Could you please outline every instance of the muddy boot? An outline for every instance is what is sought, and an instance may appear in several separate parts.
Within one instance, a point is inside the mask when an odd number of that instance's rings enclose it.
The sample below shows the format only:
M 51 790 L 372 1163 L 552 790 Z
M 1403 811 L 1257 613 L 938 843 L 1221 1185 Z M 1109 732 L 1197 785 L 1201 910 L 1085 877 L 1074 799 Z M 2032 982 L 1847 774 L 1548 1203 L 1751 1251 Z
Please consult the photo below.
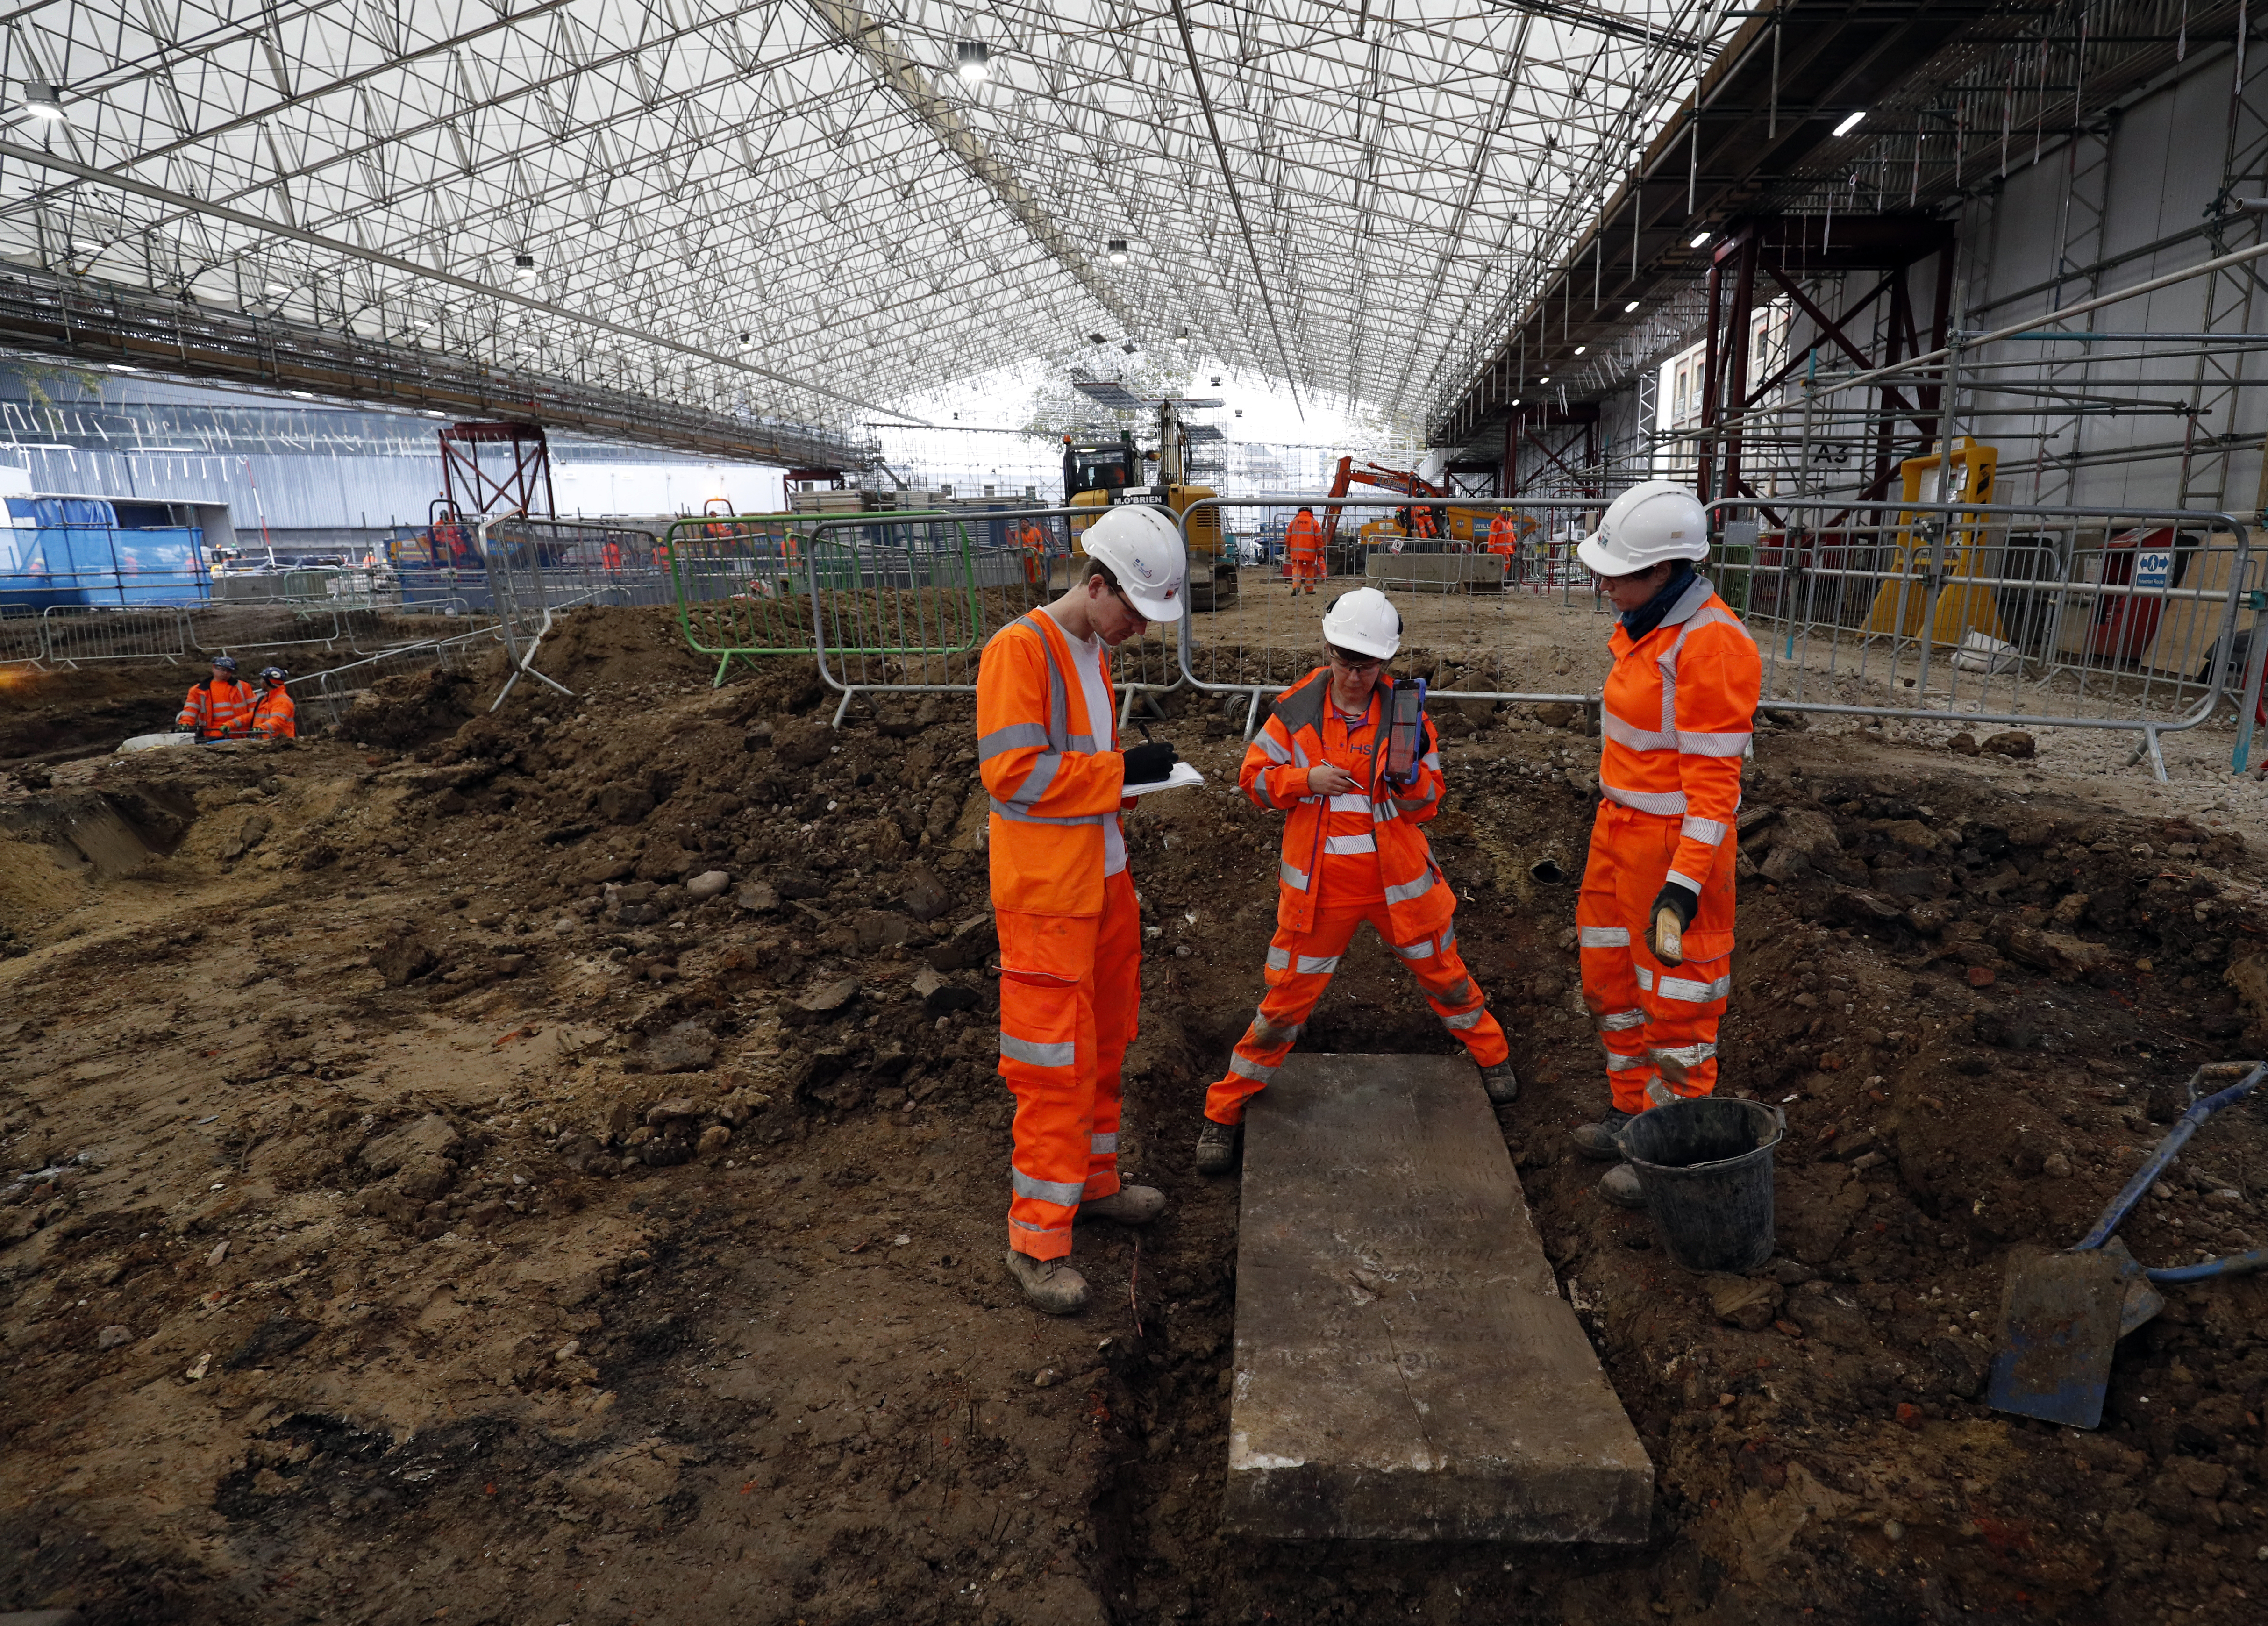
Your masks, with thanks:
M 1481 1080 L 1488 1098 L 1491 1103 L 1498 1106 L 1509 1104 L 1516 1100 L 1518 1093 L 1518 1081 L 1510 1062 L 1506 1062 L 1479 1069 Z
M 1222 1124 L 1209 1119 L 1204 1121 L 1197 1145 L 1196 1166 L 1200 1174 L 1210 1175 L 1227 1174 L 1234 1169 L 1241 1126 Z
M 1069 1315 L 1083 1309 L 1090 1294 L 1083 1276 L 1064 1258 L 1042 1261 L 1012 1249 L 1005 1254 L 1008 1270 L 1020 1284 L 1028 1302 L 1037 1310 L 1054 1315 Z
M 1626 1161 L 1608 1171 L 1598 1182 L 1597 1189 L 1600 1196 L 1609 1203 L 1627 1209 L 1644 1210 L 1646 1204 L 1638 1176 L 1634 1170 Z
M 1611 1109 L 1599 1122 L 1580 1126 L 1572 1132 L 1572 1138 L 1577 1150 L 1585 1156 L 1603 1160 L 1622 1159 L 1624 1153 L 1616 1137 L 1631 1120 L 1631 1115 Z
M 1123 1185 L 1118 1191 L 1104 1197 L 1083 1200 L 1077 1212 L 1078 1220 L 1100 1219 L 1136 1225 L 1148 1224 L 1161 1215 L 1167 1205 L 1163 1192 L 1147 1186 Z

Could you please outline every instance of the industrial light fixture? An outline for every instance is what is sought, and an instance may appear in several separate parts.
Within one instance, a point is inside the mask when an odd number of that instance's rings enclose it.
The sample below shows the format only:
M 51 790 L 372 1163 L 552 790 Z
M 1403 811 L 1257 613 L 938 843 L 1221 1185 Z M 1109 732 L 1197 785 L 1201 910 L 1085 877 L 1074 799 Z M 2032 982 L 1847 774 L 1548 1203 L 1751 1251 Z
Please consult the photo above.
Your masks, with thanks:
M 1834 128 L 1832 135 L 1837 137 L 1845 136 L 1866 118 L 1867 114 L 1864 109 L 1853 111 L 1846 114 Z
M 282 298 L 287 297 L 291 291 L 289 285 L 280 282 L 269 281 L 265 284 L 265 292 L 271 298 Z
M 956 43 L 956 72 L 965 83 L 974 84 L 989 77 L 990 47 L 980 40 L 966 39 Z
M 1640 300 L 1631 299 L 1626 303 L 1623 310 L 1625 314 L 1634 313 L 1639 308 Z
M 523 283 L 530 283 L 537 280 L 536 261 L 533 254 L 523 251 L 516 254 L 514 257 L 514 279 Z
M 1210 386 L 1217 388 L 1220 386 L 1222 380 L 1220 375 L 1211 375 L 1210 379 Z
M 285 393 L 292 398 L 302 400 L 310 400 L 316 399 L 313 393 L 296 390 L 291 390 Z
M 1706 245 L 1710 239 L 1711 232 L 1705 228 L 1689 240 L 1689 248 L 1698 248 Z
M 1109 261 L 1116 265 L 1126 264 L 1129 255 L 1129 246 L 1126 239 L 1110 239 L 1108 246 Z
M 1579 357 L 1585 354 L 1587 347 L 1583 345 L 1577 345 L 1574 349 L 1573 354 Z
M 1108 342 L 1105 335 L 1096 332 L 1086 335 L 1088 342 L 1092 344 L 1098 346 L 1104 344 Z
M 1174 342 L 1179 347 L 1186 348 L 1189 342 L 1187 329 L 1182 329 L 1176 334 Z
M 1539 384 L 1548 385 L 1550 381 L 1550 376 L 1546 375 L 1539 379 Z
M 750 347 L 752 342 L 750 333 L 743 332 L 737 335 L 737 343 L 740 349 L 745 350 Z
M 1128 355 L 1135 354 L 1138 347 L 1134 341 L 1129 339 L 1123 342 L 1120 347 L 1123 352 Z
M 33 80 L 26 82 L 24 102 L 26 111 L 35 118 L 55 122 L 67 122 L 68 115 L 62 104 L 58 87 L 46 82 Z

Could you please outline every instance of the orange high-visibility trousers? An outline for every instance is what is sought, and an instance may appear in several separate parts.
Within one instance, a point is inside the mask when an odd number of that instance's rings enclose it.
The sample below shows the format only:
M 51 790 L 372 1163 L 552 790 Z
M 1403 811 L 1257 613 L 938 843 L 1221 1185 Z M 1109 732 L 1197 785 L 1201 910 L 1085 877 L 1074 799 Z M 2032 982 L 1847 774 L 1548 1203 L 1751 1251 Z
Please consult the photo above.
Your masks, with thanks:
M 1249 1098 L 1266 1086 L 1289 1054 L 1360 923 L 1366 919 L 1415 975 L 1436 1015 L 1483 1068 L 1508 1060 L 1508 1042 L 1456 950 L 1454 919 L 1435 936 L 1408 944 L 1394 944 L 1387 904 L 1381 900 L 1335 905 L 1327 895 L 1316 903 L 1313 929 L 1304 932 L 1279 926 L 1271 941 L 1264 973 L 1266 990 L 1253 1022 L 1233 1048 L 1227 1073 L 1208 1090 L 1204 1115 L 1215 1122 L 1241 1123 Z
M 1078 916 L 995 911 L 1001 949 L 999 1071 L 1016 1098 L 1008 1229 L 1010 1248 L 1042 1260 L 1064 1257 L 1071 1250 L 1073 1218 L 1081 1201 L 1109 1196 L 1121 1188 L 1116 1162 L 1123 1059 L 1138 1029 L 1141 923 L 1133 883 L 1123 871 L 1105 879 L 1102 915 Z
M 1664 885 L 1682 839 L 1680 817 L 1646 814 L 1611 802 L 1600 805 L 1576 909 L 1584 1000 L 1599 1031 L 1615 1109 L 1632 1115 L 1672 1100 L 1712 1094 L 1718 1075 L 1716 1035 L 1729 995 L 1737 844 L 1728 840 L 1719 844 L 1693 922 L 1683 938 L 1688 951 L 1709 951 L 1675 968 L 1662 966 L 1647 947 L 1652 904 Z

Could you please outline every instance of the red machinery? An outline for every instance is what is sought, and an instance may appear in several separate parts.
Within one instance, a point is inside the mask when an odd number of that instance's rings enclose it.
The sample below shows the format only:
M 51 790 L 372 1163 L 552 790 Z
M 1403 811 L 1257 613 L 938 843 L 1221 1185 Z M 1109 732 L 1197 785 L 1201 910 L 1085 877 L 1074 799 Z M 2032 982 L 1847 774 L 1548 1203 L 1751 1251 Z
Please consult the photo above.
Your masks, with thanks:
M 1329 497 L 1335 499 L 1346 496 L 1351 482 L 1360 482 L 1412 497 L 1447 497 L 1449 492 L 1424 480 L 1414 472 L 1389 469 L 1373 463 L 1356 469 L 1351 456 L 1340 458 Z M 1413 505 L 1396 511 L 1405 532 L 1412 537 L 1432 539 L 1444 534 L 1443 510 Z M 1327 547 L 1335 541 L 1339 507 L 1335 501 L 1327 510 L 1324 520 L 1324 540 Z

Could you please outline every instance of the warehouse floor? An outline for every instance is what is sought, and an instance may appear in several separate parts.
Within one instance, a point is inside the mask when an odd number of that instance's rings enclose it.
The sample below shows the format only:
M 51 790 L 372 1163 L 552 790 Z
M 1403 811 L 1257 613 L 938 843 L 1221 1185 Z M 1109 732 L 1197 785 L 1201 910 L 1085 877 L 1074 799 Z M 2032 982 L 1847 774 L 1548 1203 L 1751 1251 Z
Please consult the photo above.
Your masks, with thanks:
M 0 784 L 0 1327 L 11 1403 L 0 1423 L 0 1609 L 68 1601 L 99 1621 L 1544 1621 L 2029 1618 L 2249 1621 L 2268 1581 L 2268 1290 L 2253 1280 L 2175 1291 L 2168 1313 L 2123 1344 L 2105 1429 L 2083 1436 L 2000 1418 L 1974 1401 L 2010 1247 L 2074 1239 L 2159 1135 L 2197 1063 L 2268 1050 L 2258 790 L 2227 780 L 2225 730 L 2177 744 L 2169 787 L 2117 768 L 2109 742 L 2040 734 L 2032 760 L 1955 755 L 1933 737 L 1774 727 L 1758 743 L 1725 1087 L 1786 1104 L 1777 1269 L 1748 1282 L 1696 1281 L 1667 1265 L 1644 1220 L 1601 1205 L 1564 1132 L 1604 1104 L 1568 932 L 1596 743 L 1525 716 L 1460 710 L 1435 845 L 1465 901 L 1459 938 L 1525 1057 L 1523 1098 L 1498 1115 L 1552 1259 L 1657 1467 L 1653 1539 L 1641 1549 L 1244 1545 L 1218 1533 L 1234 1290 L 1234 1188 L 1189 1172 L 1198 1095 L 1248 1017 L 1273 909 L 1273 822 L 1233 795 L 1238 725 L 1194 696 L 1167 698 L 1167 726 L 1212 786 L 1145 807 L 1128 829 L 1150 925 L 1144 1034 L 1130 1065 L 1127 1167 L 1166 1188 L 1174 1207 L 1149 1233 L 1080 1232 L 1095 1304 L 1069 1322 L 1030 1314 L 1001 1273 L 1007 1105 L 994 1077 L 980 797 L 966 698 L 857 709 L 840 735 L 807 666 L 777 662 L 714 690 L 655 611 L 574 614 L 544 663 L 582 699 L 525 695 L 488 718 L 496 677 L 388 680 L 335 739 L 102 759 L 18 738 L 46 770 Z M 2153 1264 L 2263 1241 L 2268 1107 L 2217 1119 L 2123 1234 Z M 1380 946 L 1354 952 L 1306 1041 L 1332 1051 L 1440 1050 L 1441 1031 Z M 41 716 L 119 695 L 68 673 L 38 685 Z M 1468 653 L 1403 662 L 1447 679 Z

